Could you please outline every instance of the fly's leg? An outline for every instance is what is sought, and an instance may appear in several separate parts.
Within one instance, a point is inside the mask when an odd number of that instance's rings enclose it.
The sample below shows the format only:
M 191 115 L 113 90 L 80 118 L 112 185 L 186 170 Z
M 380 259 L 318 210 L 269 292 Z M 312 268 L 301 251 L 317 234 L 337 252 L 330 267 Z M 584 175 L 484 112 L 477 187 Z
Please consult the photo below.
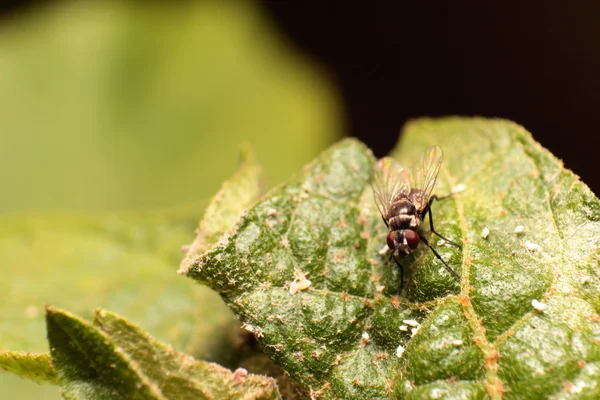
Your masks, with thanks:
M 429 243 L 425 238 L 421 237 L 421 241 L 425 243 L 432 251 L 437 258 L 442 262 L 447 270 L 453 274 L 456 278 L 460 280 L 461 279 L 457 272 L 451 267 L 449 266 Z
M 451 193 L 444 196 L 439 196 L 435 195 L 435 194 L 431 196 L 431 198 L 429 202 L 429 204 L 431 204 L 433 199 L 440 201 L 443 200 L 453 197 L 457 194 L 453 192 L 451 192 Z
M 432 216 L 431 206 L 434 200 L 442 200 L 450 197 L 455 194 L 451 194 L 440 198 L 434 195 L 430 199 L 427 207 L 427 211 L 429 215 L 430 228 L 431 232 L 435 234 L 449 243 L 458 247 L 458 248 L 462 248 L 460 245 L 450 240 L 436 232 L 434 228 Z M 429 243 L 424 237 L 421 237 L 421 241 L 423 241 L 431 250 L 434 254 L 443 264 L 447 270 L 453 274 L 456 278 L 460 280 L 460 277 L 456 271 L 446 263 L 446 262 Z
M 431 205 L 432 205 L 434 200 L 442 200 L 450 197 L 454 195 L 455 194 L 452 194 L 439 198 L 435 195 L 431 196 L 431 197 L 427 206 L 427 210 L 429 217 L 430 227 L 430 231 L 447 242 L 459 248 L 463 248 L 461 246 L 453 241 L 450 240 L 438 233 L 434 228 L 432 216 Z

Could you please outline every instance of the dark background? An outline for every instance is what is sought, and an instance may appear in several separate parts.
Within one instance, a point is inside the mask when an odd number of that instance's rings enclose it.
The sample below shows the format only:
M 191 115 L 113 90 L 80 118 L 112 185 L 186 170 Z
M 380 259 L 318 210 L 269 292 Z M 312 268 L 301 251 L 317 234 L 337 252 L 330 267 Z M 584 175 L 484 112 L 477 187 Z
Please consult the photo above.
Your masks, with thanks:
M 438 116 L 454 114 L 509 118 L 526 127 L 542 145 L 548 148 L 587 183 L 596 194 L 600 193 L 600 175 L 598 169 L 600 139 L 597 133 L 600 119 L 600 2 L 547 2 L 537 1 L 515 2 L 436 2 L 434 7 L 425 7 L 414 2 L 359 2 L 338 1 L 305 3 L 264 0 L 264 4 L 280 28 L 299 49 L 326 67 L 341 88 L 349 120 L 349 134 L 366 142 L 379 156 L 383 156 L 395 143 L 399 129 L 407 119 L 420 116 Z
M 493 2 L 438 2 L 428 8 L 414 2 L 358 2 L 342 1 L 302 2 L 262 0 L 262 4 L 279 28 L 298 49 L 325 68 L 341 89 L 347 116 L 348 135 L 355 136 L 367 143 L 378 156 L 383 156 L 395 143 L 399 129 L 408 119 L 420 116 L 436 116 L 456 114 L 508 118 L 525 126 L 539 142 L 564 161 L 566 166 L 582 177 L 595 193 L 600 193 L 600 174 L 596 173 L 600 140 L 597 133 L 600 122 L 600 1 L 567 2 L 517 1 Z M 0 0 L 0 16 L 26 11 L 40 2 L 30 1 L 4 2 Z

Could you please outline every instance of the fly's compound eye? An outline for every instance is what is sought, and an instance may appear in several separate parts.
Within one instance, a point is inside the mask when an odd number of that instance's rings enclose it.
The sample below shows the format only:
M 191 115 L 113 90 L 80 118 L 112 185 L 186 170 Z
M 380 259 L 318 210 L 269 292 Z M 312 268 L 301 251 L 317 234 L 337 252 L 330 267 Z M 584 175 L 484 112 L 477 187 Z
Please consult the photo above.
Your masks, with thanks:
M 391 251 L 392 249 L 392 252 L 395 248 L 394 239 L 394 234 L 393 232 L 389 232 L 389 233 L 386 240 L 387 240 L 387 244 Z
M 410 248 L 414 250 L 418 245 L 420 240 L 420 238 L 418 234 L 413 230 L 405 230 L 404 233 L 406 241 L 406 242 Z

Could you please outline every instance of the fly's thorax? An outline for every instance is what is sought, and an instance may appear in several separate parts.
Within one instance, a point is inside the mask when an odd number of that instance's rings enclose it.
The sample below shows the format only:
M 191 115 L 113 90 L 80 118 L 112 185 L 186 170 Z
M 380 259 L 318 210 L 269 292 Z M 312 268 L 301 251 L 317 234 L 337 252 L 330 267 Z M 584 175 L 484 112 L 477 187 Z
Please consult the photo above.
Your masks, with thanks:
M 419 188 L 411 188 L 409 193 L 408 196 L 408 197 L 412 199 L 421 198 L 423 195 L 423 190 Z

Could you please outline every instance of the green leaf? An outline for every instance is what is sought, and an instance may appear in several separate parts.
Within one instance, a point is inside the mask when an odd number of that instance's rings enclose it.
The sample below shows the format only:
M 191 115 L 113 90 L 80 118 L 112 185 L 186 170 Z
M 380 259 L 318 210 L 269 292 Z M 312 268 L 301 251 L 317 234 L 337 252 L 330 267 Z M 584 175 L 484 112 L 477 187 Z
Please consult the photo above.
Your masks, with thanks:
M 50 362 L 50 356 L 46 353 L 33 353 L 4 351 L 0 351 L 0 368 L 14 373 L 40 383 L 45 382 L 56 383 L 56 376 Z
M 429 145 L 440 145 L 446 154 L 435 192 L 443 197 L 464 184 L 465 190 L 432 206 L 436 231 L 463 244 L 461 249 L 445 244 L 429 234 L 427 220 L 420 233 L 429 238 L 437 252 L 463 277 L 459 283 L 424 245 L 402 262 L 408 278 L 401 291 L 398 268 L 381 253 L 388 232 L 375 208 L 369 183 L 374 157 L 362 144 L 348 139 L 329 149 L 305 169 L 303 174 L 270 192 L 243 217 L 229 238 L 195 260 L 187 275 L 216 288 L 262 344 L 266 352 L 310 393 L 323 398 L 422 398 L 426 396 L 453 398 L 594 398 L 599 395 L 600 363 L 600 278 L 598 272 L 600 203 L 587 187 L 548 152 L 539 146 L 523 128 L 508 121 L 464 118 L 421 120 L 408 124 L 400 147 L 392 154 L 407 166 Z
M 157 341 L 139 328 L 117 315 L 101 309 L 96 311 L 93 325 L 63 311 L 48 306 L 46 317 L 52 361 L 56 369 L 63 396 L 67 399 L 106 398 L 155 399 L 237 399 L 242 397 L 250 399 L 279 399 L 280 397 L 273 379 L 248 374 L 245 370 L 230 371 L 215 364 L 197 360 Z

